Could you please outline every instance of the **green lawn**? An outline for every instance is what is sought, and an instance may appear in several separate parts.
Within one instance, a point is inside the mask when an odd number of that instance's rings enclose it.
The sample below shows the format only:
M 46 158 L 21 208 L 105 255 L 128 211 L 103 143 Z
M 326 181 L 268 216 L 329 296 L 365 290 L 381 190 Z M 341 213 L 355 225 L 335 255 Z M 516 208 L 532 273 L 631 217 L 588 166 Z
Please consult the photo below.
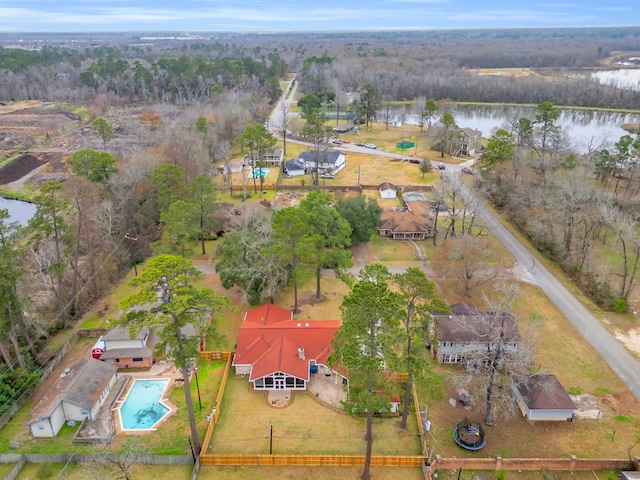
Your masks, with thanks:
M 269 466 L 255 466 L 253 467 L 201 467 L 198 477 L 199 480 L 254 480 L 273 479 L 292 480 L 296 479 L 313 480 L 360 480 L 363 471 L 362 467 L 339 467 Z M 380 468 L 371 467 L 371 476 L 376 480 L 425 480 L 421 468 L 378 467 Z
M 231 377 L 226 388 L 220 417 L 213 434 L 210 453 L 245 453 L 264 454 L 269 452 L 270 427 L 273 426 L 273 454 L 364 454 L 366 423 L 365 418 L 354 418 L 320 405 L 305 392 L 297 392 L 287 408 L 274 408 L 266 404 L 264 394 L 249 392 L 247 379 Z M 420 446 L 415 416 L 410 416 L 407 431 L 402 431 L 397 427 L 399 418 L 374 418 L 373 455 L 420 455 Z
M 25 453 L 91 453 L 93 446 L 73 443 L 73 437 L 80 425 L 72 427 L 65 424 L 55 438 L 32 438 L 25 424 L 31 417 L 32 404 L 26 404 L 2 431 L 0 442 L 0 452 Z M 190 433 L 184 393 L 184 387 L 172 387 L 169 396 L 170 402 L 178 409 L 158 426 L 156 431 L 151 434 L 143 434 L 139 435 L 141 447 L 147 452 L 156 454 L 181 455 L 187 453 Z M 190 383 L 199 434 L 203 440 L 208 424 L 206 418 L 213 408 L 223 374 L 225 362 L 211 362 L 201 361 L 199 365 L 198 380 L 202 410 L 198 406 L 198 391 L 195 379 Z M 114 451 L 120 451 L 124 436 L 118 435 L 112 446 Z M 19 441 L 21 448 L 9 449 L 9 440 Z
M 68 480 L 107 479 L 120 478 L 122 472 L 114 466 L 108 465 L 46 464 L 26 464 L 16 480 L 39 480 L 64 478 Z M 135 480 L 154 480 L 159 479 L 188 480 L 193 470 L 193 466 L 159 465 L 133 465 L 130 470 L 131 478 Z

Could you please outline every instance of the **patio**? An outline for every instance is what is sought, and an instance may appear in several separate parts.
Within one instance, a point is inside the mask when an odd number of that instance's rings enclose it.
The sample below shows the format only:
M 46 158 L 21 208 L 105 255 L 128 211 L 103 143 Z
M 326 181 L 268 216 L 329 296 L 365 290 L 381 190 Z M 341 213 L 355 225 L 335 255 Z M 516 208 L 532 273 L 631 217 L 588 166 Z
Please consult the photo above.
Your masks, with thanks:
M 316 397 L 320 402 L 339 409 L 342 401 L 346 401 L 347 397 L 346 392 L 343 386 L 343 377 L 333 371 L 329 374 L 322 372 L 310 375 L 310 379 L 307 385 L 308 391 Z
M 322 373 L 311 374 L 309 382 L 307 382 L 307 391 L 299 390 L 294 391 L 290 390 L 270 390 L 266 392 L 266 403 L 273 408 L 285 408 L 292 402 L 296 393 L 308 393 L 320 404 L 331 408 L 340 409 L 342 401 L 346 400 L 346 393 L 343 387 L 343 377 L 332 371 L 330 374 Z

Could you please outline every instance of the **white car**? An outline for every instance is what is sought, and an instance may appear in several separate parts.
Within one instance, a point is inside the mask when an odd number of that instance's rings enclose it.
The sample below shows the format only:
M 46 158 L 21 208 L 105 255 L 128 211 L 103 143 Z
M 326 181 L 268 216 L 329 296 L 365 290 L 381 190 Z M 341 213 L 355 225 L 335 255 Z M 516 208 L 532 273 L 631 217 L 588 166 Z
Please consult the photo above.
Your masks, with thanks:
M 367 148 L 373 149 L 377 149 L 377 146 L 376 145 L 371 143 L 366 143 L 368 144 L 363 145 Z

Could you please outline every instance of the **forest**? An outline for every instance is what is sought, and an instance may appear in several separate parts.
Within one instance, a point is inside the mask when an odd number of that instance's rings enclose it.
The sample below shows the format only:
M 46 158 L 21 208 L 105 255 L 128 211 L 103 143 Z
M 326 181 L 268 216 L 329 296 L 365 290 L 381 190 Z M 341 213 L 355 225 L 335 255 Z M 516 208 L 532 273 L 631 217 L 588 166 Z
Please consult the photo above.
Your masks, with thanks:
M 0 287 L 0 352 L 5 366 L 0 373 L 0 415 L 4 413 L 31 388 L 49 357 L 41 352 L 49 336 L 74 324 L 134 264 L 158 251 L 184 251 L 185 242 L 207 238 L 229 227 L 219 195 L 209 180 L 219 174 L 217 165 L 246 150 L 255 126 L 261 127 L 283 91 L 280 82 L 296 71 L 299 93 L 320 96 L 365 113 L 365 122 L 380 120 L 383 103 L 407 101 L 420 105 L 437 101 L 431 140 L 444 146 L 449 140 L 437 134 L 456 120 L 439 107 L 447 102 L 487 102 L 538 105 L 536 118 L 521 119 L 487 140 L 483 174 L 475 176 L 476 187 L 524 231 L 537 248 L 553 258 L 606 308 L 626 311 L 640 268 L 640 237 L 637 230 L 640 147 L 635 136 L 622 137 L 616 144 L 579 154 L 570 150 L 557 123 L 557 106 L 640 110 L 640 89 L 625 89 L 584 79 L 548 78 L 555 70 L 607 68 L 622 53 L 636 53 L 640 28 L 545 29 L 223 35 L 208 39 L 150 41 L 135 35 L 94 35 L 87 44 L 59 35 L 49 40 L 35 34 L 28 40 L 36 49 L 15 48 L 15 36 L 0 36 L 0 104 L 32 100 L 55 103 L 82 112 L 85 146 L 66 153 L 70 173 L 62 180 L 45 182 L 29 194 L 38 207 L 30 224 L 23 228 L 0 216 L 0 263 L 5 274 Z M 228 275 L 227 285 L 242 285 L 250 301 L 268 300 L 296 276 L 296 260 L 286 258 L 286 241 L 295 242 L 289 222 L 306 224 L 317 205 L 310 205 L 295 218 L 264 219 L 239 213 L 229 243 L 220 243 L 238 261 L 238 247 L 259 245 L 266 253 L 249 261 L 264 266 L 264 278 Z M 614 282 L 599 269 L 597 244 L 612 248 L 622 260 Z M 323 250 L 317 243 L 302 250 L 317 273 L 326 262 L 349 263 L 343 252 L 332 258 L 310 253 Z M 540 74 L 520 78 L 478 75 L 476 69 L 532 69 Z M 341 205 L 344 217 L 371 218 L 376 207 L 359 200 L 357 205 Z M 53 128 L 29 149 L 47 148 L 68 132 Z M 340 238 L 345 249 L 357 228 L 355 219 Z M 242 265 L 229 261 L 220 270 L 240 273 Z M 373 100 L 363 111 L 361 99 L 364 95 Z M 0 132 L 2 139 L 11 138 L 10 132 Z M 326 220 L 344 225 L 338 218 Z M 5 155 L 12 159 L 20 150 Z
M 314 63 L 301 80 L 301 87 L 305 93 L 317 93 L 329 87 L 340 97 L 366 83 L 375 84 L 382 95 L 392 100 L 410 100 L 421 97 L 462 101 L 532 104 L 550 101 L 556 104 L 609 108 L 639 108 L 638 91 L 624 90 L 592 82 L 578 80 L 550 82 L 536 76 L 513 82 L 510 78 L 475 75 L 470 69 L 514 68 L 553 69 L 601 68 L 614 53 L 636 50 L 639 32 L 636 27 L 603 28 L 471 30 L 346 33 L 252 34 L 214 38 L 209 42 L 160 40 L 151 44 L 134 36 L 106 37 L 101 45 L 91 37 L 96 46 L 72 49 L 60 38 L 53 47 L 46 45 L 36 51 L 4 47 L 0 52 L 0 69 L 6 70 L 0 80 L 0 99 L 36 99 L 47 101 L 90 102 L 95 95 L 108 95 L 118 102 L 168 103 L 186 105 L 204 105 L 212 102 L 217 92 L 228 90 L 253 91 L 273 101 L 278 94 L 277 79 L 287 67 L 291 72 L 302 71 L 306 59 L 314 57 L 330 60 Z M 2 42 L 10 44 L 10 36 Z

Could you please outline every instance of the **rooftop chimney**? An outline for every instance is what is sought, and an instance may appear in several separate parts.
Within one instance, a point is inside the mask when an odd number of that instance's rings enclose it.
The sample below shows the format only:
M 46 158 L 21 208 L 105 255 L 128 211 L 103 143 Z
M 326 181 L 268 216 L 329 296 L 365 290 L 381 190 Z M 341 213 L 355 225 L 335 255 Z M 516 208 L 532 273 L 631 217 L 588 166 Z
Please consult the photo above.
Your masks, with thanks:
M 305 360 L 305 352 L 303 347 L 299 347 L 298 350 L 298 355 L 301 360 Z

